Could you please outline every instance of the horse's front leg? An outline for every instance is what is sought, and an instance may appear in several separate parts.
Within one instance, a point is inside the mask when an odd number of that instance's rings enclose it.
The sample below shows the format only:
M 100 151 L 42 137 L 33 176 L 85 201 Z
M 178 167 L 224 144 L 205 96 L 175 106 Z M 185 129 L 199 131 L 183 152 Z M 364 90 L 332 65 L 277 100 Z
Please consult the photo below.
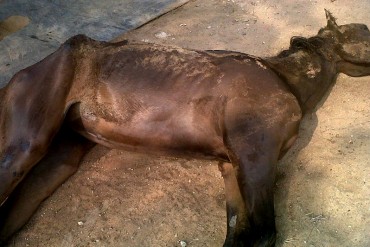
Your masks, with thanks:
M 230 144 L 230 155 L 232 162 L 235 167 L 233 171 L 237 181 L 238 187 L 234 184 L 234 189 L 239 188 L 244 204 L 241 203 L 237 195 L 239 191 L 225 191 L 233 194 L 233 200 L 228 207 L 228 234 L 227 239 L 229 243 L 225 242 L 225 246 L 255 246 L 266 247 L 275 245 L 276 235 L 274 208 L 274 194 L 275 169 L 278 157 L 278 148 L 258 140 L 254 139 L 252 143 L 246 143 L 236 141 Z M 264 138 L 262 133 L 260 139 Z
M 232 196 L 227 196 L 228 234 L 224 246 L 244 246 L 253 247 L 258 246 L 260 247 L 275 246 L 276 234 L 274 208 L 274 194 L 275 170 L 281 148 L 280 131 L 275 131 L 265 124 L 263 120 L 255 117 L 245 119 L 241 114 L 231 122 L 226 121 L 224 141 L 228 149 L 228 154 L 234 168 L 230 170 L 224 176 L 226 188 L 226 192 Z
M 245 205 L 238 183 L 236 170 L 231 163 L 219 162 L 219 169 L 221 173 L 224 180 L 225 188 L 226 205 L 227 215 L 227 233 L 224 245 L 225 247 L 234 246 L 234 244 L 237 240 L 238 236 L 242 233 L 246 219 Z

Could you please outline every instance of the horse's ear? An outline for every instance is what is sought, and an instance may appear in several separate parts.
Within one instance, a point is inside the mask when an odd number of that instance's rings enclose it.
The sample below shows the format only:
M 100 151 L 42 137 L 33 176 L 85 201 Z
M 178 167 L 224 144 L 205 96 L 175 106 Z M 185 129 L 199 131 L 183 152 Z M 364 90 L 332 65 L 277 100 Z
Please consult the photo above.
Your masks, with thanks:
M 327 21 L 327 27 L 332 30 L 336 30 L 338 29 L 338 25 L 337 25 L 335 17 L 326 9 L 325 8 L 325 12 Z

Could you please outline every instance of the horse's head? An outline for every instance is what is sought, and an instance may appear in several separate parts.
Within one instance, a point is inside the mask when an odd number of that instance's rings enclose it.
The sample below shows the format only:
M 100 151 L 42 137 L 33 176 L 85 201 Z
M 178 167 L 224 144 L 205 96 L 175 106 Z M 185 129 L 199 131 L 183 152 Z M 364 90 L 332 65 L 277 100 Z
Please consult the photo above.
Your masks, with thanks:
M 334 43 L 333 49 L 336 56 L 338 72 L 344 73 L 350 76 L 363 76 L 370 75 L 370 32 L 367 26 L 363 24 L 357 24 L 337 25 L 336 20 L 329 11 L 326 10 L 327 26 L 320 30 L 318 36 L 324 37 Z

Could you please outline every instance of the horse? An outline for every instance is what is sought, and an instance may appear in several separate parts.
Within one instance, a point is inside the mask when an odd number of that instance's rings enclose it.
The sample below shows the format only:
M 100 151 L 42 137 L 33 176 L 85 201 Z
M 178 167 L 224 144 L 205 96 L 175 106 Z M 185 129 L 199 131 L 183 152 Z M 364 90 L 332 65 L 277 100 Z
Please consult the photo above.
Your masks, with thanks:
M 75 173 L 84 154 L 96 143 L 111 148 L 193 158 L 217 160 L 225 184 L 227 223 L 227 231 L 224 247 L 239 246 L 275 246 L 276 232 L 274 209 L 274 185 L 277 163 L 295 142 L 303 115 L 313 111 L 336 80 L 338 74 L 343 73 L 354 77 L 370 75 L 370 31 L 365 24 L 338 25 L 332 14 L 326 10 L 327 25 L 319 30 L 317 35 L 309 38 L 291 37 L 290 48 L 273 57 L 261 58 L 238 52 L 214 50 L 199 51 L 145 43 L 125 41 L 114 43 L 96 41 L 83 35 L 74 36 L 61 45 L 59 49 L 39 62 L 18 72 L 0 92 L 0 239 L 2 244 L 26 223 L 41 203 L 66 180 Z

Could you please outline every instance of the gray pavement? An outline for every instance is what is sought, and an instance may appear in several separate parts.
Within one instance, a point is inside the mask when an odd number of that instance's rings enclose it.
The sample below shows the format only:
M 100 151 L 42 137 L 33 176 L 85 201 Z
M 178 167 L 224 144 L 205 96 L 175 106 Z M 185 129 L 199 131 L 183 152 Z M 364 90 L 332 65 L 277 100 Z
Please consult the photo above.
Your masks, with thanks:
M 57 49 L 58 46 L 71 36 L 82 33 L 87 35 L 95 39 L 107 41 L 129 30 L 136 28 L 157 17 L 189 1 L 187 0 L 31 0 L 0 0 L 0 21 L 4 20 L 10 16 L 24 16 L 30 18 L 30 23 L 22 29 L 6 37 L 0 41 L 0 87 L 4 86 L 9 80 L 14 73 L 40 60 Z

